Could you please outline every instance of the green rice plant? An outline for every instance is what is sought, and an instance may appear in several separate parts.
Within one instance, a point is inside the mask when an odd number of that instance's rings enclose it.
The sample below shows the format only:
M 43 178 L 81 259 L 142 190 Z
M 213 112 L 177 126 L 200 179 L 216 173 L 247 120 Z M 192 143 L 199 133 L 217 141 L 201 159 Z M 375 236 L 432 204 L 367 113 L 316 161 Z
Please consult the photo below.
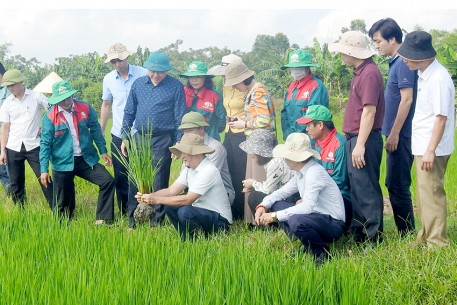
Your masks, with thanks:
M 154 192 L 153 184 L 161 162 L 161 158 L 155 165 L 153 161 L 154 157 L 151 146 L 152 138 L 152 133 L 141 133 L 137 136 L 128 135 L 128 145 L 126 145 L 127 155 L 129 156 L 125 157 L 118 149 L 118 154 L 114 154 L 114 157 L 127 169 L 128 175 L 128 180 L 137 188 L 139 192 L 145 194 Z

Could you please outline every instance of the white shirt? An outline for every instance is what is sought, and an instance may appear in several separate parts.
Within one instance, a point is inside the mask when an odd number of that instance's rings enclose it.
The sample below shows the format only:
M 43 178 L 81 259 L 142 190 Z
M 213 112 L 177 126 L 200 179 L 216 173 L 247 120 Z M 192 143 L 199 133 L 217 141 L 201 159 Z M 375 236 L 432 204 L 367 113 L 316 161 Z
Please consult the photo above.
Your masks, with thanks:
M 267 194 L 267 195 L 282 187 L 284 185 L 292 178 L 293 174 L 286 164 L 284 158 L 273 158 L 264 166 L 266 173 L 266 181 L 253 181 L 253 188 L 257 191 Z
M 298 191 L 303 202 L 292 207 L 277 212 L 277 217 L 279 221 L 287 221 L 289 217 L 295 214 L 309 214 L 314 212 L 329 215 L 335 219 L 345 221 L 345 213 L 343 199 L 340 191 L 334 180 L 331 178 L 322 165 L 318 163 L 312 158 L 305 164 L 301 170 L 294 175 L 290 181 L 281 188 L 264 198 L 261 204 L 269 209 L 275 202 L 285 199 Z
M 112 109 L 113 121 L 111 133 L 119 138 L 121 135 L 122 122 L 124 113 L 124 110 L 131 87 L 134 81 L 139 77 L 147 75 L 147 71 L 145 68 L 129 64 L 128 79 L 123 79 L 115 69 L 106 75 L 103 80 L 103 88 L 102 99 L 105 100 L 112 101 Z
M 445 125 L 444 133 L 435 151 L 435 156 L 443 156 L 450 155 L 454 149 L 455 94 L 455 88 L 448 71 L 436 59 L 422 72 L 418 70 L 418 83 L 416 105 L 415 111 L 412 123 L 412 154 L 418 156 L 423 156 L 427 148 L 430 141 L 436 116 L 441 115 L 447 118 Z
M 18 99 L 12 94 L 5 99 L 0 109 L 0 121 L 10 123 L 8 139 L 6 146 L 9 149 L 19 152 L 23 143 L 27 152 L 39 146 L 40 142 L 40 129 L 41 113 L 42 109 L 47 109 L 49 105 L 46 98 L 43 93 L 36 92 L 26 88 L 22 100 Z
M 187 186 L 191 192 L 201 195 L 198 199 L 191 204 L 193 206 L 217 212 L 231 224 L 232 222 L 232 214 L 229 199 L 220 174 L 218 170 L 208 158 L 204 158 L 195 170 L 187 167 L 181 171 L 180 175 L 176 181 L 178 183 Z
M 73 140 L 73 155 L 76 156 L 80 156 L 82 155 L 82 151 L 80 145 L 79 139 L 76 133 L 76 131 L 73 118 L 74 118 L 73 113 L 74 109 L 74 105 L 72 105 L 71 110 L 71 112 L 68 112 L 59 106 L 58 105 L 59 115 L 63 115 L 65 119 Z

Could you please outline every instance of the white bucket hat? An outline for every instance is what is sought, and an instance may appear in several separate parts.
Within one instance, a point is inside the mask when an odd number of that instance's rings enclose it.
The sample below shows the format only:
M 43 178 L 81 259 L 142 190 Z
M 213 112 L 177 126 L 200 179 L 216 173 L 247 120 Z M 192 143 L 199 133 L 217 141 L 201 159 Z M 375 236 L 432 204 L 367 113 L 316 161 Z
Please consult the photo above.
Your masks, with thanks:
M 230 55 L 223 56 L 222 59 L 221 63 L 222 64 L 211 67 L 207 72 L 207 74 L 214 75 L 224 75 L 228 65 L 236 61 L 242 61 L 242 59 L 238 56 L 234 54 L 228 54 Z
M 240 83 L 252 76 L 255 75 L 253 71 L 248 69 L 246 65 L 241 61 L 237 61 L 228 65 L 226 70 L 225 77 L 225 81 L 224 86 L 232 86 Z
M 116 43 L 109 47 L 107 54 L 107 58 L 104 63 L 109 63 L 110 61 L 114 59 L 125 60 L 129 55 L 133 54 L 133 53 L 127 50 L 126 46 L 121 43 Z
M 373 51 L 369 49 L 367 39 L 363 33 L 356 31 L 348 31 L 343 33 L 339 41 L 335 43 L 329 44 L 328 48 L 330 52 L 337 52 L 351 56 L 360 59 L 366 59 L 374 55 Z
M 284 144 L 280 144 L 276 146 L 273 150 L 273 157 L 282 157 L 296 162 L 300 162 L 305 161 L 310 158 L 314 157 L 319 160 L 321 159 L 319 153 L 311 148 L 310 140 L 307 134 L 301 133 L 291 133 L 287 138 Z

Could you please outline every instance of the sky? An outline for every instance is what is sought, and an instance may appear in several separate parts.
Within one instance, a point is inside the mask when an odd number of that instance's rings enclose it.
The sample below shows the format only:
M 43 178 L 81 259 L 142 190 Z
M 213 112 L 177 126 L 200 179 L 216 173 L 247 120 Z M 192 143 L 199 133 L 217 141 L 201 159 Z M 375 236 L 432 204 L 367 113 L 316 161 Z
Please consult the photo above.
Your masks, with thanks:
M 434 0 L 434 8 L 430 9 L 419 1 L 414 1 L 414 6 L 408 6 L 408 0 L 394 6 L 394 0 L 380 1 L 376 2 L 375 6 L 396 7 L 396 9 L 382 9 L 371 7 L 364 1 L 355 0 L 345 1 L 320 1 L 326 4 L 306 7 L 306 1 L 292 2 L 282 0 L 277 3 L 269 4 L 272 0 L 260 2 L 244 0 L 219 1 L 213 0 L 173 1 L 173 5 L 165 3 L 157 4 L 150 0 L 131 0 L 130 2 L 98 0 L 81 0 L 74 4 L 56 8 L 51 2 L 39 3 L 43 1 L 23 0 L 8 4 L 2 10 L 2 20 L 0 24 L 0 44 L 11 43 L 8 56 L 21 55 L 28 59 L 34 57 L 42 63 L 54 64 L 56 58 L 82 54 L 96 51 L 102 56 L 114 42 L 120 42 L 126 45 L 129 50 L 135 51 L 138 46 L 147 47 L 152 51 L 170 45 L 178 40 L 184 40 L 180 50 L 199 49 L 212 46 L 222 48 L 226 47 L 231 50 L 250 51 L 257 35 L 273 35 L 283 33 L 288 37 L 291 44 L 297 44 L 301 47 L 311 46 L 314 36 L 321 44 L 330 43 L 338 39 L 342 27 L 349 27 L 351 20 L 364 19 L 368 29 L 377 20 L 387 17 L 394 18 L 400 26 L 408 32 L 418 25 L 427 30 L 433 29 L 452 30 L 457 28 L 457 5 L 448 1 Z M 215 1 L 223 4 L 214 5 Z

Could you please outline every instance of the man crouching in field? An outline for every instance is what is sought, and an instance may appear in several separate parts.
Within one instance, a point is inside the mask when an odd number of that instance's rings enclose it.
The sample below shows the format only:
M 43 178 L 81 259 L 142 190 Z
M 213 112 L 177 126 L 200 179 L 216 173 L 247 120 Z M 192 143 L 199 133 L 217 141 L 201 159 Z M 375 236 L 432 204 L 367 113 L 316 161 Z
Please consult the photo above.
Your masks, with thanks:
M 143 202 L 151 205 L 158 204 L 166 205 L 165 211 L 172 223 L 178 231 L 183 241 L 189 238 L 194 239 L 197 228 L 201 228 L 207 234 L 221 230 L 226 230 L 232 222 L 232 214 L 229 199 L 219 171 L 205 155 L 214 152 L 214 148 L 204 145 L 204 137 L 194 134 L 184 134 L 180 142 L 169 148 L 173 154 L 181 157 L 186 167 L 181 171 L 180 175 L 174 183 L 169 187 L 150 194 L 137 193 L 135 197 L 139 202 Z M 188 190 L 187 194 L 179 195 L 184 191 L 188 186 Z
M 54 207 L 57 211 L 59 216 L 67 216 L 72 219 L 75 207 L 75 194 L 74 177 L 78 176 L 99 186 L 99 191 L 96 215 L 96 224 L 100 225 L 113 220 L 114 216 L 114 190 L 115 186 L 113 178 L 99 162 L 99 155 L 93 143 L 94 141 L 107 166 L 111 166 L 112 161 L 107 153 L 106 144 L 101 129 L 96 111 L 89 103 L 73 99 L 73 95 L 78 91 L 72 89 L 68 81 L 59 81 L 53 85 L 53 95 L 47 100 L 52 106 L 42 119 L 42 133 L 40 145 L 40 153 L 41 183 L 46 187 L 51 180 L 48 171 L 50 160 L 53 172 L 54 192 L 55 203 Z
M 255 219 L 257 225 L 267 225 L 278 220 L 286 233 L 292 240 L 299 239 L 302 243 L 305 249 L 313 254 L 316 265 L 323 263 L 327 258 L 328 243 L 335 241 L 342 236 L 345 226 L 345 210 L 342 195 L 335 181 L 331 178 L 323 167 L 313 158 L 320 159 L 319 153 L 310 148 L 310 141 L 308 135 L 301 133 L 292 133 L 287 138 L 285 144 L 277 145 L 273 150 L 273 157 L 284 157 L 288 168 L 296 172 L 294 177 L 282 187 L 264 198 L 256 208 Z M 298 191 L 301 199 L 294 204 L 284 200 Z

